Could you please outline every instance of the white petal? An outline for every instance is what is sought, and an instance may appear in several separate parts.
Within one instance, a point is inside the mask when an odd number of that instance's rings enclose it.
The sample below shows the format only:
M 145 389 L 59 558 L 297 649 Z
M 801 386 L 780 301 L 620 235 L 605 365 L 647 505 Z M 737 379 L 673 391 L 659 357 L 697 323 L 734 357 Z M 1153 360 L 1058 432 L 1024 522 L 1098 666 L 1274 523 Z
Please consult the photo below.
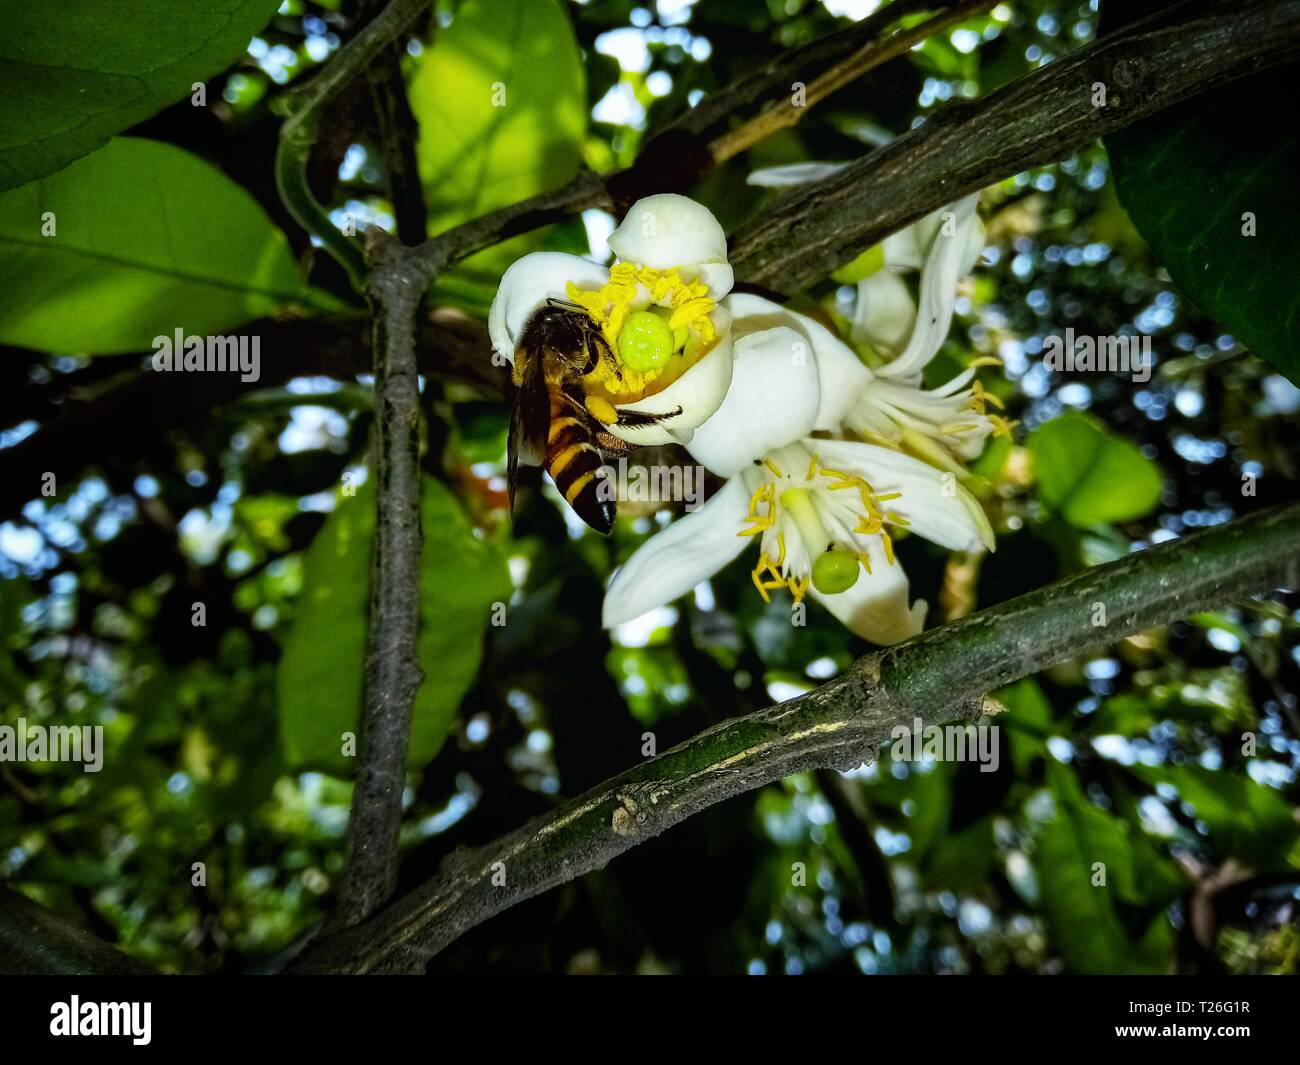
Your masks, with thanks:
M 724 307 L 714 310 L 714 322 L 719 335 L 717 344 L 682 376 L 661 391 L 635 403 L 618 405 L 619 411 L 662 413 L 681 408 L 681 413 L 648 426 L 636 427 L 610 426 L 609 431 L 629 442 L 640 446 L 678 442 L 682 431 L 688 432 L 709 419 L 723 403 L 732 379 L 733 367 L 733 339 L 730 327 L 730 316 Z
M 846 163 L 804 162 L 756 169 L 747 176 L 747 183 L 753 186 L 773 188 L 793 186 L 820 181 L 837 173 L 845 167 Z
M 861 571 L 855 584 L 845 592 L 829 595 L 811 589 L 810 594 L 857 636 L 880 645 L 893 644 L 917 634 L 922 630 L 927 606 L 923 600 L 909 606 L 909 582 L 900 564 L 888 562 L 878 537 L 870 537 L 864 546 L 871 560 L 872 573 Z
M 858 282 L 851 337 L 856 342 L 865 342 L 891 353 L 900 352 L 911 333 L 915 320 L 916 308 L 906 283 L 889 267 L 874 272 Z
M 949 331 L 956 298 L 957 284 L 981 224 L 974 210 L 977 197 L 972 194 L 942 213 L 952 212 L 954 230 L 946 234 L 943 223 L 937 228 L 926 258 L 921 280 L 920 298 L 915 325 L 904 350 L 897 359 L 881 370 L 884 375 L 902 378 L 918 375 L 938 351 Z
M 684 514 L 644 543 L 616 573 L 607 590 L 602 609 L 602 624 L 608 628 L 624 623 L 683 595 L 731 562 L 752 541 L 739 535 L 747 513 L 749 494 L 742 478 L 730 480 L 699 510 Z
M 783 325 L 734 339 L 735 361 L 730 388 L 716 413 L 696 429 L 688 449 L 695 458 L 720 476 L 729 477 L 772 451 L 809 435 L 817 418 L 820 396 L 817 366 L 804 335 Z
M 609 275 L 606 268 L 574 255 L 556 252 L 539 252 L 526 255 L 513 263 L 504 273 L 489 312 L 489 333 L 494 350 L 512 364 L 522 331 L 530 315 L 548 298 L 567 299 L 566 284 L 571 281 L 583 289 L 598 289 L 607 283 Z
M 957 482 L 955 476 L 898 451 L 864 443 L 818 440 L 816 447 L 823 466 L 862 476 L 877 494 L 900 492 L 901 498 L 888 501 L 881 508 L 897 511 L 908 523 L 909 531 L 950 550 L 978 551 L 983 547 L 993 548 L 991 532 L 979 506 Z
M 720 263 L 703 263 L 698 266 L 697 278 L 708 286 L 710 297 L 717 301 L 722 300 L 732 289 L 734 282 L 734 270 L 727 262 Z
M 621 223 L 608 239 L 608 244 L 620 260 L 646 265 L 654 269 L 666 269 L 710 263 L 724 263 L 727 259 L 726 238 L 721 226 L 707 208 L 684 196 L 673 194 L 658 194 L 642 198 L 634 203 Z
M 925 262 L 925 249 L 928 243 L 924 238 L 922 227 L 928 220 L 930 215 L 885 238 L 884 245 L 884 257 L 886 264 L 896 270 L 920 270 Z
M 817 364 L 820 392 L 820 406 L 814 425 L 815 430 L 832 431 L 839 428 L 847 412 L 870 381 L 872 375 L 853 350 L 822 324 L 811 317 L 792 311 L 770 300 L 749 293 L 735 293 L 728 297 L 726 305 L 733 315 L 732 331 L 737 337 L 779 326 L 794 329 L 805 337 L 810 345 Z

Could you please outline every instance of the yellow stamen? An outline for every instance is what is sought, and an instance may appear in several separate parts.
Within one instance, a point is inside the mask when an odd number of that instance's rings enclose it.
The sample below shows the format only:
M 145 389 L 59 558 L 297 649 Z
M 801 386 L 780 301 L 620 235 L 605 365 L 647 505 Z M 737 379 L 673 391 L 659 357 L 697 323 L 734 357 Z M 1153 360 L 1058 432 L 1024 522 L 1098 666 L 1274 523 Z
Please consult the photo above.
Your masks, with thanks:
M 1018 420 L 1010 420 L 1004 417 L 997 415 L 987 415 L 993 427 L 992 434 L 995 437 L 1004 437 L 1010 441 L 1012 438 L 1012 431 L 1016 426 L 1020 424 Z
M 777 477 L 782 477 L 785 475 L 782 472 L 770 458 L 765 457 L 763 460 L 764 465 Z

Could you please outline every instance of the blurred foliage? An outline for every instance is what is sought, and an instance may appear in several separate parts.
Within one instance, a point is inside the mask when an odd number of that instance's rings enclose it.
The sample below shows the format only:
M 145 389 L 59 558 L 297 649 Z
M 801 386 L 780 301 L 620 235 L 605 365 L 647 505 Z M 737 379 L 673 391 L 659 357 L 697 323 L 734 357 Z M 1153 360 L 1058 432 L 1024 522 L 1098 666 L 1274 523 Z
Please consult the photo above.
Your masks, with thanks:
M 594 874 L 515 908 L 468 934 L 432 962 L 433 971 L 937 972 L 1297 972 L 1300 620 L 1293 595 L 1193 617 L 999 691 L 998 767 L 891 757 L 849 773 L 801 774 L 703 813 Z M 324 916 L 338 884 L 351 783 L 337 738 L 357 717 L 368 567 L 369 483 L 351 498 L 370 445 L 369 381 L 311 377 L 261 389 L 126 456 L 91 455 L 87 474 L 0 524 L 0 723 L 102 725 L 107 749 L 100 774 L 64 763 L 0 763 L 0 877 L 165 971 L 273 971 Z M 1022 424 L 1015 443 L 997 439 L 974 465 L 974 485 L 999 535 L 995 555 L 946 558 L 913 537 L 897 548 L 934 622 L 1029 591 L 1079 569 L 1295 496 L 1298 392 L 1177 291 L 1118 205 L 1102 145 L 985 190 L 985 261 L 965 287 L 935 381 L 982 356 L 1003 362 L 980 378 Z M 666 515 L 641 512 L 604 540 L 577 530 L 550 490 L 524 491 L 513 533 L 504 511 L 504 409 L 452 381 L 427 389 L 422 726 L 407 783 L 402 889 L 418 884 L 455 847 L 480 843 L 706 726 L 831 678 L 866 649 L 817 608 L 796 628 L 785 603 L 764 604 L 734 565 L 677 605 L 609 635 L 598 624 L 604 579 Z M 761 0 L 515 5 L 440 2 L 404 61 L 423 126 L 419 149 L 438 222 L 561 182 L 580 158 L 600 170 L 628 163 L 654 127 L 773 54 L 844 25 L 834 11 L 871 9 L 870 1 Z M 270 253 L 288 305 L 356 304 L 337 266 L 317 256 L 278 203 L 270 166 L 286 94 L 354 32 L 353 5 L 286 0 L 239 61 L 208 83 L 209 109 L 181 99 L 103 151 L 189 152 L 186 215 L 206 225 L 203 252 L 175 251 L 198 271 L 230 269 L 246 288 Z M 729 229 L 757 215 L 773 194 L 744 180 L 760 164 L 854 158 L 951 100 L 981 95 L 1092 39 L 1097 15 L 1088 2 L 1007 2 L 839 92 L 801 122 L 707 179 L 696 192 Z M 135 356 L 86 358 L 180 326 L 200 334 L 260 311 L 185 287 L 152 304 L 115 266 L 96 302 L 29 304 L 43 331 L 16 332 L 13 294 L 0 293 L 0 335 L 41 352 L 0 351 L 26 378 L 0 412 L 0 449 L 22 441 L 58 408 L 140 372 Z M 391 225 L 381 165 L 359 102 L 332 115 L 322 179 L 333 217 Z M 1047 369 L 1042 340 L 1069 327 L 1090 335 L 1152 335 L 1157 367 L 1150 381 Z M 177 189 L 161 177 L 154 187 L 100 191 L 128 223 L 116 250 L 151 252 L 148 225 Z M 475 86 L 522 76 L 547 98 L 547 125 L 466 109 Z M 594 212 L 519 245 L 601 250 L 611 220 Z M 487 265 L 446 278 L 437 299 L 481 316 L 496 280 Z M 801 300 L 834 320 L 848 312 L 853 290 L 829 280 Z M 274 252 L 282 226 L 312 288 Z M 91 155 L 46 181 L 69 181 L 104 155 Z M 23 259 L 24 274 L 52 278 L 50 262 Z M 500 600 L 508 623 L 488 623 Z

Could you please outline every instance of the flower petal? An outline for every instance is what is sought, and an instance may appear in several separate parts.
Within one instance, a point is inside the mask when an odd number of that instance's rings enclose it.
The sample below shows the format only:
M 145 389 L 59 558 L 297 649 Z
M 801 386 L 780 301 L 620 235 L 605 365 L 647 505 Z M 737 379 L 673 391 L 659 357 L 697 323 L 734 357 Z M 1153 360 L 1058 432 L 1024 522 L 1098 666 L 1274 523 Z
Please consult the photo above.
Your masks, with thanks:
M 725 302 L 733 317 L 732 331 L 737 337 L 779 326 L 794 329 L 805 337 L 810 345 L 817 364 L 820 392 L 820 405 L 814 426 L 815 430 L 831 431 L 838 429 L 848 410 L 871 380 L 871 372 L 851 349 L 830 330 L 813 318 L 788 309 L 768 299 L 748 293 L 733 293 Z
M 983 547 L 994 548 L 992 533 L 979 505 L 957 481 L 955 476 L 901 452 L 865 443 L 819 440 L 816 445 L 823 466 L 864 477 L 878 495 L 899 492 L 902 497 L 882 504 L 882 509 L 893 510 L 907 521 L 909 531 L 950 550 L 978 551 Z
M 611 628 L 675 600 L 723 568 L 751 543 L 750 539 L 738 535 L 743 526 L 749 498 L 743 478 L 729 480 L 700 510 L 686 513 L 648 539 L 616 573 L 606 592 L 602 610 L 602 625 Z
M 497 353 L 512 364 L 524 326 L 532 313 L 548 298 L 567 299 L 566 284 L 571 281 L 584 289 L 599 289 L 608 282 L 609 276 L 607 269 L 580 257 L 560 252 L 538 252 L 526 255 L 512 263 L 503 275 L 489 312 L 488 324 L 491 342 Z
M 734 339 L 735 359 L 730 388 L 716 413 L 696 429 L 688 449 L 695 458 L 720 476 L 729 477 L 770 452 L 811 434 L 821 399 L 816 359 L 811 354 L 806 335 L 782 325 Z
M 681 408 L 681 413 L 647 426 L 633 427 L 614 425 L 608 427 L 610 432 L 631 443 L 640 446 L 673 443 L 679 440 L 677 433 L 694 429 L 712 416 L 723 402 L 731 382 L 733 370 L 733 339 L 730 327 L 730 316 L 724 307 L 717 307 L 714 312 L 714 323 L 719 335 L 715 346 L 679 378 L 662 390 L 637 402 L 615 406 L 620 411 L 663 413 Z
M 972 263 L 971 248 L 982 243 L 982 227 L 975 209 L 978 196 L 974 193 L 939 213 L 939 220 L 927 251 L 921 279 L 920 296 L 915 325 L 902 354 L 880 371 L 883 375 L 902 378 L 918 375 L 938 351 L 949 331 L 957 293 L 957 285 L 968 262 Z M 951 231 L 945 223 L 951 220 Z
M 668 269 L 727 261 L 726 238 L 721 226 L 707 208 L 689 198 L 675 194 L 657 194 L 637 200 L 608 239 L 608 244 L 620 260 L 646 265 L 654 269 Z
M 809 161 L 800 163 L 773 166 L 761 168 L 751 171 L 747 177 L 747 184 L 759 187 L 777 188 L 793 186 L 820 181 L 836 174 L 848 164 Z
M 858 579 L 848 591 L 828 595 L 811 588 L 810 594 L 857 636 L 880 645 L 890 645 L 915 635 L 922 630 L 926 611 L 925 601 L 919 601 L 909 606 L 909 586 L 907 577 L 900 563 L 889 564 L 878 537 L 870 537 L 864 546 L 871 560 L 871 573 L 860 571 Z
M 916 308 L 906 283 L 891 269 L 887 267 L 875 271 L 858 282 L 851 337 L 856 342 L 865 342 L 891 353 L 901 351 L 911 333 L 916 315 Z

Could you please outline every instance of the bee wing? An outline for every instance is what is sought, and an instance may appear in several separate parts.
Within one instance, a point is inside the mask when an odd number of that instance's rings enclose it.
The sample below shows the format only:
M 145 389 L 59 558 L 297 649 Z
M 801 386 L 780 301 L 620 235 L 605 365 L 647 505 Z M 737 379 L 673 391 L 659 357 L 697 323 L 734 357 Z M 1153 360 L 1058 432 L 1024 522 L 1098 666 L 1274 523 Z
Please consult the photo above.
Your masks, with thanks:
M 521 352 L 517 358 L 524 358 L 524 372 L 512 406 L 508 444 L 508 488 L 510 504 L 513 513 L 518 466 L 522 465 L 541 467 L 545 460 L 546 442 L 550 421 L 550 409 L 540 353 Z

